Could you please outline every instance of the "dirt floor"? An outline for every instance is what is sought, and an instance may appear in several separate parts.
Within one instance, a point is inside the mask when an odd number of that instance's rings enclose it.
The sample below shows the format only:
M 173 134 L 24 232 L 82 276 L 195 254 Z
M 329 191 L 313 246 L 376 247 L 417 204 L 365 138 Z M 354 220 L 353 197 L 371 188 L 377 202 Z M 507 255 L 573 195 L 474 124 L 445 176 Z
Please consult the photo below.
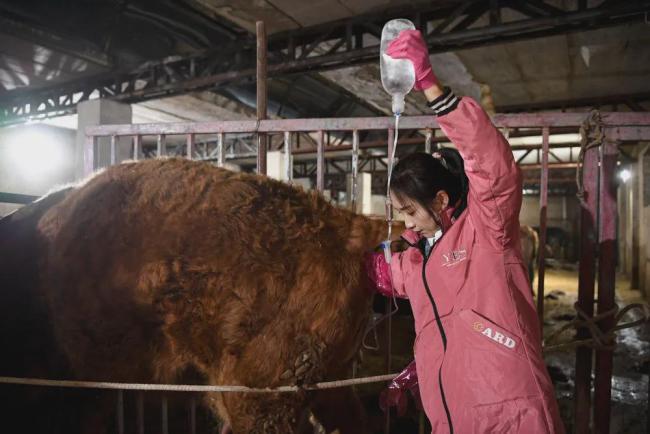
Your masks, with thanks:
M 612 434 L 648 433 L 647 420 L 650 414 L 648 407 L 648 374 L 650 370 L 650 330 L 646 323 L 644 327 L 621 330 L 618 335 L 614 359 L 614 375 L 612 383 Z M 577 301 L 578 273 L 576 265 L 556 263 L 551 260 L 547 266 L 545 281 L 545 318 L 544 331 L 546 337 L 573 319 L 575 315 L 573 305 Z M 573 424 L 575 353 L 573 348 L 548 353 L 545 358 L 554 382 L 563 418 L 568 432 L 572 432 Z M 408 304 L 400 304 L 400 312 L 393 317 L 392 337 L 393 345 L 391 371 L 397 372 L 412 360 L 413 326 Z M 399 418 L 393 413 L 391 417 L 391 433 L 408 434 L 430 433 L 430 427 L 411 400 L 406 416 Z M 382 325 L 378 330 L 380 350 L 365 350 L 358 376 L 384 374 L 386 365 L 386 330 Z M 370 418 L 373 433 L 383 433 L 386 420 L 378 407 L 378 394 L 384 385 L 361 386 L 358 390 L 363 399 Z M 644 301 L 639 291 L 630 288 L 630 281 L 620 274 L 616 280 L 616 299 L 620 308 L 631 303 L 640 303 Z M 559 342 L 572 341 L 575 332 L 570 330 L 558 337 Z M 623 322 L 637 319 L 639 315 L 629 315 Z M 374 309 L 381 310 L 382 305 L 378 304 Z M 534 288 L 538 287 L 535 279 Z

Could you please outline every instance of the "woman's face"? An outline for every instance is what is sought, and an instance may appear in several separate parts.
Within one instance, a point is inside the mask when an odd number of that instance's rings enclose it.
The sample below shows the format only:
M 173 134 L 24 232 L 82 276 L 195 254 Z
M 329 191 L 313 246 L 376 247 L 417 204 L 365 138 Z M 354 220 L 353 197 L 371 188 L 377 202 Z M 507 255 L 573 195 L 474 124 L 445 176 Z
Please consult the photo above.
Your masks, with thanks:
M 391 192 L 391 199 L 394 209 L 404 216 L 406 228 L 417 232 L 427 238 L 433 237 L 440 227 L 439 223 L 440 219 L 435 219 L 430 212 L 429 212 L 417 202 L 412 200 L 406 199 L 401 200 Z M 445 191 L 441 191 L 433 201 L 430 208 L 437 217 L 448 201 L 448 197 Z

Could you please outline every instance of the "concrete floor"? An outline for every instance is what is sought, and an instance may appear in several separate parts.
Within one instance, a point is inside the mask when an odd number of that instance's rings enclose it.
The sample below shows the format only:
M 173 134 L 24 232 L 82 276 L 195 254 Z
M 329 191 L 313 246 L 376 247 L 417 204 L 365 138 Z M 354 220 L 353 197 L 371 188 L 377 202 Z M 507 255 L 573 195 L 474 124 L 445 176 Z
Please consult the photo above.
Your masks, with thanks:
M 650 355 L 650 331 L 647 326 L 622 330 L 618 333 L 616 349 L 614 355 L 614 375 L 612 381 L 611 433 L 634 433 L 647 432 L 648 404 L 648 379 Z M 552 294 L 553 298 L 545 298 L 545 337 L 567 323 L 574 314 L 573 304 L 577 301 L 578 271 L 565 269 L 548 269 L 545 281 L 545 294 Z M 562 414 L 568 432 L 572 432 L 573 426 L 575 351 L 571 350 L 547 353 L 545 359 L 554 382 Z M 634 303 L 644 302 L 640 292 L 630 287 L 630 281 L 623 275 L 616 275 L 616 300 L 619 307 Z M 569 330 L 559 337 L 560 342 L 570 341 L 575 333 Z M 633 313 L 622 321 L 627 322 L 637 318 Z

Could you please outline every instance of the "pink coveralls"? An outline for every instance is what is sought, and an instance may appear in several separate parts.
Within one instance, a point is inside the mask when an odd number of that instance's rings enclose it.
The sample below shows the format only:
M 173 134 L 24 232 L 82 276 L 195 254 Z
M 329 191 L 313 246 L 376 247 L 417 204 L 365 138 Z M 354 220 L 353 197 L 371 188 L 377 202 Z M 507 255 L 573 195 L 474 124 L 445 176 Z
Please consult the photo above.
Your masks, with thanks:
M 391 263 L 393 285 L 398 296 L 409 298 L 413 311 L 417 336 L 414 347 L 420 392 L 425 410 L 435 433 L 527 433 L 564 433 L 551 381 L 543 361 L 539 325 L 519 245 L 519 214 L 522 196 L 522 179 L 509 145 L 480 106 L 471 98 L 463 98 L 456 109 L 438 118 L 439 125 L 463 156 L 470 185 L 467 208 L 436 243 L 426 260 L 419 246 L 418 234 L 407 230 L 402 237 L 413 247 L 393 255 Z

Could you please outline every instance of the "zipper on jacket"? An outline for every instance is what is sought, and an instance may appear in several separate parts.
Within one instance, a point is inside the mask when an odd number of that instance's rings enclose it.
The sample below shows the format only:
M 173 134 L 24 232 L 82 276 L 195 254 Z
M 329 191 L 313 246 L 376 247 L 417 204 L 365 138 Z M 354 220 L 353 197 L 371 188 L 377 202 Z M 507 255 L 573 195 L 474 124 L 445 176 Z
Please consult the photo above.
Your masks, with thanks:
M 444 354 L 446 354 L 447 342 L 447 337 L 438 312 L 437 306 L 429 288 L 426 277 L 426 265 L 428 260 L 432 253 L 435 244 L 430 247 L 429 255 L 425 255 L 424 248 L 422 252 L 424 257 L 422 272 L 422 277 L 426 292 L 432 306 L 435 318 L 439 331 L 443 345 L 443 358 L 441 361 L 438 373 L 439 387 L 443 405 L 449 426 L 450 434 L 454 433 L 453 425 L 450 412 L 447 404 L 442 381 L 442 364 L 444 360 Z

